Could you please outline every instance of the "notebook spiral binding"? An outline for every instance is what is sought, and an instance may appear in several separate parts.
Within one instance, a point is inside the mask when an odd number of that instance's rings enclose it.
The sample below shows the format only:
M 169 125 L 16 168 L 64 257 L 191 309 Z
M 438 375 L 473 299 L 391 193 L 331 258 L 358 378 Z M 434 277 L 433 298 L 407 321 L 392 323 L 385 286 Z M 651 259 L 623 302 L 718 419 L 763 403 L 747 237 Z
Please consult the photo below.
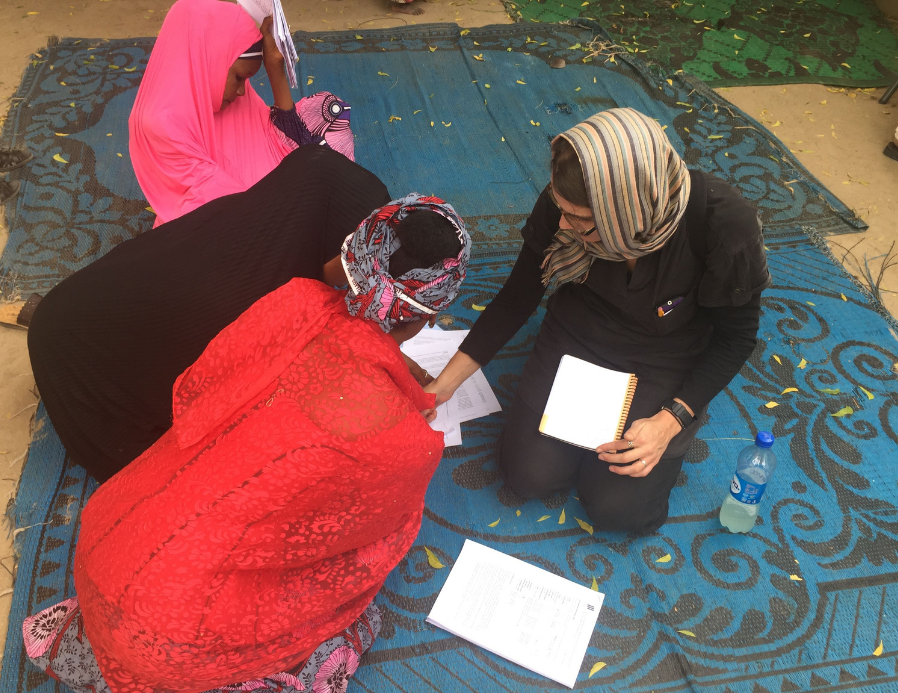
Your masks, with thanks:
M 638 379 L 635 375 L 631 375 L 629 381 L 624 402 L 621 413 L 621 415 L 616 433 L 616 440 L 619 440 L 623 438 L 624 428 L 629 415 L 629 411 L 634 397 Z

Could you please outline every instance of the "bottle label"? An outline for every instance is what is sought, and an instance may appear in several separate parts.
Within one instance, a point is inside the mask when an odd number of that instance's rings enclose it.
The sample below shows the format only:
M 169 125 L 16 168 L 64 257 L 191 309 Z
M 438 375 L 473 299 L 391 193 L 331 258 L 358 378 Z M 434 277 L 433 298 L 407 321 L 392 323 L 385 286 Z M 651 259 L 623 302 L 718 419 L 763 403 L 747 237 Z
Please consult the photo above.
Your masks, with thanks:
M 760 484 L 748 481 L 741 477 L 736 473 L 733 478 L 731 483 L 730 492 L 733 498 L 741 503 L 749 505 L 755 505 L 759 504 L 766 488 L 766 484 Z

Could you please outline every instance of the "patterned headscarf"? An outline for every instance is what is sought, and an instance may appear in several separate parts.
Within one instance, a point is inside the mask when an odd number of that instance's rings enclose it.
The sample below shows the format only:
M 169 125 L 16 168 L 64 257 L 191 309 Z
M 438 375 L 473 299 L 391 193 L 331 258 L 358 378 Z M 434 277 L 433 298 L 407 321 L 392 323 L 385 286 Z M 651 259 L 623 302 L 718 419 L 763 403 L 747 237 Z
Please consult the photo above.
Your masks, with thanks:
M 677 228 L 687 206 L 691 184 L 686 164 L 677 153 L 659 125 L 652 119 L 631 108 L 617 108 L 599 113 L 560 135 L 570 143 L 578 155 L 591 208 L 597 227 L 588 239 L 575 229 L 559 229 L 542 262 L 544 284 L 553 278 L 560 283 L 569 281 L 584 282 L 595 258 L 617 261 L 638 258 L 661 248 Z
M 354 140 L 350 125 L 351 108 L 348 104 L 329 92 L 320 92 L 311 96 L 301 99 L 297 106 L 297 110 L 301 119 L 314 141 L 323 141 L 333 149 L 343 154 L 349 159 L 354 160 Z
M 350 314 L 360 316 L 378 323 L 385 332 L 389 332 L 396 323 L 426 318 L 448 307 L 455 299 L 465 275 L 470 254 L 471 240 L 463 221 L 451 206 L 438 198 L 412 193 L 373 212 L 343 243 L 341 255 L 343 266 L 349 280 L 346 302 Z M 411 212 L 422 210 L 435 212 L 451 222 L 461 244 L 461 250 L 456 258 L 445 260 L 429 268 L 412 269 L 395 280 L 389 273 L 389 258 L 400 246 L 395 227 Z

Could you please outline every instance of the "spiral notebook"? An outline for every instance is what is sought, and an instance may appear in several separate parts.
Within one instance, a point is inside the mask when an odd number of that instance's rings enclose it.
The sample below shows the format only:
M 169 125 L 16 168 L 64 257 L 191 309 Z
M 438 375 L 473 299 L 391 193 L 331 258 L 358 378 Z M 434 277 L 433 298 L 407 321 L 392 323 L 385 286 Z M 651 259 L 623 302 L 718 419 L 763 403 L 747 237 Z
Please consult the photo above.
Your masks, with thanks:
M 543 434 L 583 448 L 594 450 L 599 445 L 621 439 L 638 380 L 635 375 L 610 370 L 566 354 L 561 360 L 538 430 Z

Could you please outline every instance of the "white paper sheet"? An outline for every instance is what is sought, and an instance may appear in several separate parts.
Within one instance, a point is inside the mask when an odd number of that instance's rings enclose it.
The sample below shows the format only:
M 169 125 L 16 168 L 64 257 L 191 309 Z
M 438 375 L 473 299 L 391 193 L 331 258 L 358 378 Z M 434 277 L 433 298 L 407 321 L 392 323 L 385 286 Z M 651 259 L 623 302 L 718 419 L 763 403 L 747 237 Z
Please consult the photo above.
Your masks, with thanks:
M 452 398 L 438 407 L 437 408 L 437 417 L 430 425 L 433 430 L 444 432 L 444 446 L 448 448 L 454 446 L 462 445 L 462 437 L 458 413 L 457 404 Z
M 237 0 L 238 4 L 246 10 L 260 27 L 266 17 L 272 16 L 272 31 L 277 46 L 284 58 L 288 81 L 291 88 L 297 88 L 297 80 L 295 70 L 295 65 L 298 59 L 283 9 L 280 0 Z
M 425 328 L 415 337 L 402 344 L 402 351 L 435 377 L 439 375 L 470 330 L 444 330 L 437 328 Z M 461 423 L 479 418 L 501 411 L 501 407 L 481 369 L 479 369 L 459 387 L 452 399 L 457 401 L 458 418 Z
M 605 595 L 467 539 L 427 619 L 430 623 L 539 674 L 570 687 L 574 686 Z

